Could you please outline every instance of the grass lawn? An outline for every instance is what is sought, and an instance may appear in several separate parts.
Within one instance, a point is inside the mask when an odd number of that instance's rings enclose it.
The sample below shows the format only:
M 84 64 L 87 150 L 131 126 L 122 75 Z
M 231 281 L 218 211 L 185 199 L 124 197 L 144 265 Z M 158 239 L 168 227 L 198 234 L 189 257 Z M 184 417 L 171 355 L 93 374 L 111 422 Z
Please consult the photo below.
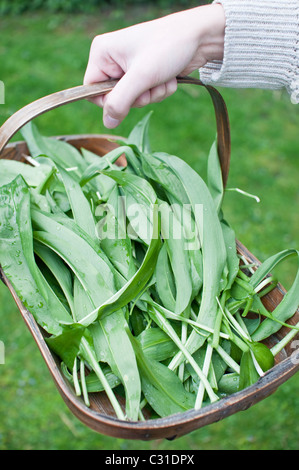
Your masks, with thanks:
M 258 450 L 298 450 L 299 420 L 298 388 L 299 374 L 278 389 L 273 395 L 254 407 L 174 441 L 156 441 L 146 442 L 121 440 L 100 435 L 88 429 L 71 414 L 57 392 L 47 369 L 6 288 L 0 285 L 0 340 L 5 344 L 5 364 L 0 366 L 0 450 L 52 449 L 67 450 L 124 449 L 181 450 Z M 230 115 L 232 138 L 232 159 L 228 187 L 237 187 L 259 196 L 261 203 L 232 192 L 226 194 L 224 206 L 226 218 L 235 229 L 237 237 L 261 260 L 285 248 L 299 248 L 298 239 L 299 224 L 298 215 L 299 193 L 298 181 L 299 167 L 299 108 L 291 103 L 286 93 L 257 90 L 222 90 Z M 0 105 L 0 125 L 13 113 L 26 104 L 49 93 L 81 84 L 86 66 L 91 40 L 97 34 L 149 19 L 164 13 L 153 8 L 126 11 L 118 10 L 90 15 L 35 14 L 1 19 L 0 59 L 1 63 L 0 79 L 5 84 L 5 104 Z M 127 136 L 135 123 L 153 109 L 150 134 L 153 149 L 175 154 L 185 159 L 201 174 L 205 174 L 206 158 L 215 136 L 215 120 L 210 98 L 204 89 L 193 88 L 188 85 L 180 87 L 176 94 L 162 103 L 143 109 L 133 109 L 123 124 L 111 133 Z M 80 102 L 57 109 L 35 120 L 41 131 L 47 135 L 90 133 L 108 133 L 102 124 L 101 110 L 87 102 Z M 291 261 L 282 265 L 277 274 L 286 287 L 290 286 L 298 267 Z

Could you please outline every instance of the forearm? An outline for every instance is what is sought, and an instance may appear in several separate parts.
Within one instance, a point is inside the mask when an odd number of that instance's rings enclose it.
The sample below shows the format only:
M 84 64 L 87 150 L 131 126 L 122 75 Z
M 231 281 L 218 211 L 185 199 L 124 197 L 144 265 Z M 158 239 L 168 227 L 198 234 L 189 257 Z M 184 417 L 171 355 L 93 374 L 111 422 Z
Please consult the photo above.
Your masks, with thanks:
M 206 5 L 191 9 L 184 12 L 180 12 L 179 15 L 186 15 L 186 20 L 185 29 L 191 31 L 193 34 L 193 38 L 189 41 L 197 44 L 197 58 L 200 54 L 203 63 L 216 60 L 222 60 L 224 52 L 225 17 L 224 10 L 221 4 L 216 3 L 211 5 Z
M 299 102 L 299 0 L 215 0 L 217 4 L 221 3 L 224 8 L 226 19 L 226 23 L 224 47 L 224 56 L 222 61 L 212 61 L 200 69 L 200 76 L 204 82 L 218 86 L 250 88 L 264 88 L 273 89 L 286 88 L 290 94 L 293 101 Z

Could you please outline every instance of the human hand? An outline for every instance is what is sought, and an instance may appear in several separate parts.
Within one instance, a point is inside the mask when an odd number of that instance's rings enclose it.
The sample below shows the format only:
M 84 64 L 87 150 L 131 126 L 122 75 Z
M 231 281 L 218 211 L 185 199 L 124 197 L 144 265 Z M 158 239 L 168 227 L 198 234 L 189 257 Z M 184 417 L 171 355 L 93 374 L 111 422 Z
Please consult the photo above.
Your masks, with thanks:
M 103 109 L 103 121 L 105 126 L 111 129 L 117 127 L 127 115 L 131 107 L 141 107 L 161 101 L 174 93 L 178 87 L 176 77 L 187 75 L 203 66 L 211 60 L 222 59 L 223 55 L 224 41 L 225 18 L 222 4 L 213 4 L 199 7 L 172 14 L 152 21 L 139 24 L 117 31 L 97 36 L 93 40 L 84 79 L 84 85 L 104 81 L 110 79 L 120 79 L 113 90 L 106 95 L 97 97 L 91 100 Z

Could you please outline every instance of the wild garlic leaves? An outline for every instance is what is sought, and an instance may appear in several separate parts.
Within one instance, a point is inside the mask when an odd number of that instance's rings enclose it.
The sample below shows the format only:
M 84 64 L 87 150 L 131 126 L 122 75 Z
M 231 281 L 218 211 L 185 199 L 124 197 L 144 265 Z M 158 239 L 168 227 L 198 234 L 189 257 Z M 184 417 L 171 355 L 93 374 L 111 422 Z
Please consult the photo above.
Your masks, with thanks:
M 27 125 L 23 131 L 34 166 L 0 160 L 5 178 L 0 179 L 0 263 L 18 295 L 41 327 L 49 333 L 48 346 L 60 357 L 66 378 L 72 382 L 76 393 L 89 405 L 88 392 L 105 390 L 118 419 L 143 420 L 143 406 L 155 416 L 166 416 L 193 408 L 197 409 L 254 383 L 273 363 L 273 353 L 258 341 L 272 334 L 293 315 L 299 303 L 298 273 L 291 289 L 274 312 L 267 312 L 261 301 L 262 294 L 275 286 L 268 274 L 275 265 L 292 255 L 298 255 L 297 250 L 287 250 L 272 257 L 254 270 L 252 275 L 237 254 L 234 231 L 221 213 L 224 191 L 216 147 L 212 146 L 208 161 L 207 183 L 185 162 L 178 157 L 161 152 L 152 152 L 149 142 L 149 114 L 132 131 L 128 138 L 101 159 L 86 149 L 79 151 L 65 142 L 42 136 L 33 124 Z M 127 158 L 127 167 L 114 164 L 123 153 Z M 125 396 L 125 410 L 119 405 L 118 394 Z

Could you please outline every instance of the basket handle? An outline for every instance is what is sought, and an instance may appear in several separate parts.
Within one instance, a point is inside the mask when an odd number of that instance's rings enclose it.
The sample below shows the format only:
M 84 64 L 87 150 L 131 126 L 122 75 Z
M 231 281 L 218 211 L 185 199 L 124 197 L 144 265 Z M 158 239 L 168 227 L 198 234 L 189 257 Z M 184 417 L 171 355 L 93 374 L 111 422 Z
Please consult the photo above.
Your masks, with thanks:
M 113 89 L 118 80 L 111 80 L 90 85 L 82 85 L 54 93 L 41 98 L 25 106 L 9 117 L 0 129 L 0 154 L 5 146 L 14 135 L 27 123 L 39 115 L 63 105 L 83 99 L 90 98 L 108 93 Z M 230 158 L 230 131 L 229 120 L 226 105 L 220 93 L 214 88 L 208 85 L 204 85 L 200 80 L 188 76 L 177 78 L 178 83 L 187 84 L 195 84 L 205 87 L 211 96 L 214 107 L 216 117 L 218 153 L 220 161 L 224 187 L 226 184 L 229 172 Z

